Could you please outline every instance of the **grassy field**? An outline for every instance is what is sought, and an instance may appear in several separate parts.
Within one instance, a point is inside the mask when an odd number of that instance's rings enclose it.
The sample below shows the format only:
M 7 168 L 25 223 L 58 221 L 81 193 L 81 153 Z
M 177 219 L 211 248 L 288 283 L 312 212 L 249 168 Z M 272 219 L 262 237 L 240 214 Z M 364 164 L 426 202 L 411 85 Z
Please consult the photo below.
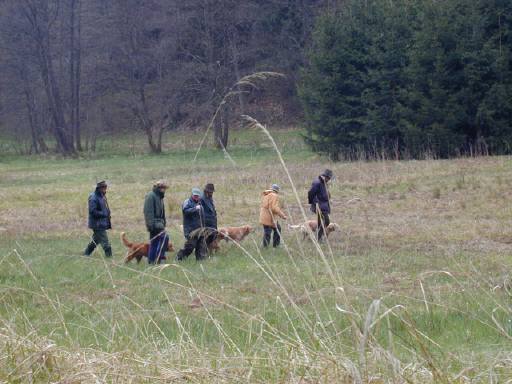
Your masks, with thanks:
M 247 382 L 326 383 L 506 383 L 512 378 L 512 279 L 512 157 L 495 157 L 449 160 L 352 162 L 331 164 L 309 152 L 296 132 L 286 129 L 275 134 L 300 200 L 294 195 L 290 181 L 268 139 L 259 131 L 236 132 L 228 155 L 206 147 L 193 162 L 200 136 L 171 134 L 162 156 L 145 155 L 145 142 L 136 136 L 98 142 L 98 153 L 71 160 L 52 157 L 0 157 L 0 383 L 56 382 L 61 383 Z M 252 224 L 257 230 L 239 246 L 227 244 L 212 258 L 198 264 L 193 258 L 156 267 L 123 263 L 125 250 L 118 238 L 122 230 L 134 241 L 147 238 L 142 215 L 142 202 L 154 179 L 165 178 L 172 184 L 166 198 L 169 232 L 177 249 L 183 244 L 180 205 L 192 188 L 213 181 L 220 226 Z M 302 222 L 301 204 L 309 215 L 305 194 L 313 179 L 328 165 L 337 176 L 332 184 L 333 219 L 343 230 L 333 233 L 329 243 L 314 245 L 283 225 L 284 246 L 262 251 L 258 220 L 260 192 L 274 182 L 280 183 L 289 224 Z M 98 178 L 110 180 L 109 199 L 114 229 L 109 232 L 114 251 L 113 260 L 106 260 L 99 249 L 90 259 L 80 256 L 88 241 L 86 200 Z

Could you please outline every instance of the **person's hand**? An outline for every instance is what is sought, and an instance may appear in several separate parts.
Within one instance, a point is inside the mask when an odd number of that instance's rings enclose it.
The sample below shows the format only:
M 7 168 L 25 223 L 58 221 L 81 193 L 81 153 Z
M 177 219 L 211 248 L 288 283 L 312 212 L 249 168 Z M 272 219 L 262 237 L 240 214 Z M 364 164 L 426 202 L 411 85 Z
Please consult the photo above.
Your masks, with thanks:
M 196 210 L 201 210 L 202 206 L 201 208 L 201 205 L 196 205 L 196 209 L 195 207 Z
M 287 220 L 287 216 L 285 215 L 281 218 L 283 218 L 283 220 Z

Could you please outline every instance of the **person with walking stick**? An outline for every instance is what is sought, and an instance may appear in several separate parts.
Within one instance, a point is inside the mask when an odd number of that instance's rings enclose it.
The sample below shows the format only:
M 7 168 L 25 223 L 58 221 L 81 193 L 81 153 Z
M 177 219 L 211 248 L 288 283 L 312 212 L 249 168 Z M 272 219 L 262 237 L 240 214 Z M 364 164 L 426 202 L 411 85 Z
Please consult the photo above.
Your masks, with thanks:
M 186 259 L 195 249 L 196 260 L 201 260 L 207 257 L 207 244 L 206 246 L 207 229 L 204 222 L 204 209 L 201 203 L 201 190 L 198 188 L 193 188 L 191 196 L 182 204 L 183 226 L 184 234 L 186 241 L 182 249 L 176 254 L 176 260 L 179 261 Z

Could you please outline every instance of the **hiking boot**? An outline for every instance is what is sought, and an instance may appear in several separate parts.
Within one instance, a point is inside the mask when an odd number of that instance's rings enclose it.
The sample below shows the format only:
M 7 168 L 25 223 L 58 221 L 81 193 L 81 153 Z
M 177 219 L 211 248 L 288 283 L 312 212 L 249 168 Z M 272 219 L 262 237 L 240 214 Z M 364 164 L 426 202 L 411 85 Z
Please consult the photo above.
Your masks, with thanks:
M 90 243 L 86 248 L 84 251 L 83 256 L 91 256 L 92 253 L 96 247 L 97 246 L 93 243 Z

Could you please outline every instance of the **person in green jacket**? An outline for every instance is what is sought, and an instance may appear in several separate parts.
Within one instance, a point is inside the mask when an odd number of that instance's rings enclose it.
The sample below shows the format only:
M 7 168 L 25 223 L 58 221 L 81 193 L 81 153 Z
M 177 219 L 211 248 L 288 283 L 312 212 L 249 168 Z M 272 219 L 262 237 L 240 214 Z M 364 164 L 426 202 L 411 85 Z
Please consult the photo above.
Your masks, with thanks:
M 146 227 L 149 233 L 150 242 L 150 246 L 148 254 L 148 263 L 150 264 L 159 263 L 166 259 L 165 252 L 168 249 L 169 237 L 165 230 L 166 222 L 164 200 L 165 192 L 168 188 L 168 184 L 163 180 L 159 180 L 154 185 L 152 190 L 145 195 L 144 209 L 143 209 Z

